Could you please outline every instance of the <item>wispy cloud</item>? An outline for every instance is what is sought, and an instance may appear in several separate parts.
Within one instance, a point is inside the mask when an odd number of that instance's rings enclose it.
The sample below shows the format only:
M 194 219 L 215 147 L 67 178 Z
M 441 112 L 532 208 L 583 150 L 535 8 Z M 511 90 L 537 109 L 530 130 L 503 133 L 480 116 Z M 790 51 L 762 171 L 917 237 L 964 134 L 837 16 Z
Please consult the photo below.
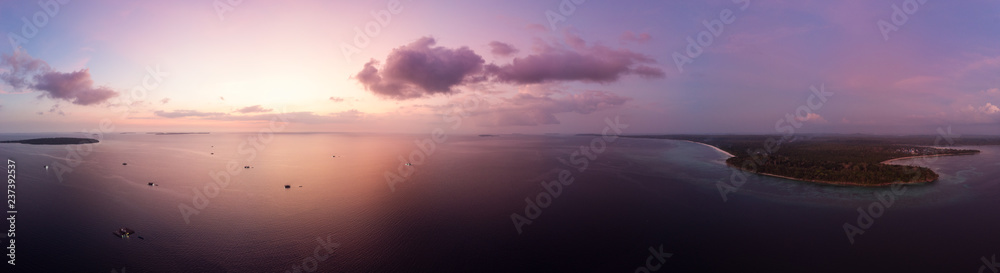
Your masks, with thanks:
M 628 42 L 637 43 L 641 44 L 649 42 L 652 38 L 651 34 L 645 32 L 636 34 L 631 31 L 626 31 L 621 35 L 620 40 L 627 43 Z
M 175 110 L 173 111 L 156 111 L 153 113 L 157 116 L 167 118 L 173 118 L 196 117 L 202 117 L 221 116 L 226 114 L 219 112 L 204 112 L 193 110 Z
M 264 108 L 260 105 L 254 105 L 252 106 L 244 107 L 236 110 L 235 112 L 244 113 L 261 113 L 270 112 L 273 110 L 271 109 L 266 109 Z
M 497 41 L 493 41 L 488 44 L 491 48 L 491 53 L 494 55 L 504 57 L 510 56 L 520 51 L 517 48 L 510 44 Z

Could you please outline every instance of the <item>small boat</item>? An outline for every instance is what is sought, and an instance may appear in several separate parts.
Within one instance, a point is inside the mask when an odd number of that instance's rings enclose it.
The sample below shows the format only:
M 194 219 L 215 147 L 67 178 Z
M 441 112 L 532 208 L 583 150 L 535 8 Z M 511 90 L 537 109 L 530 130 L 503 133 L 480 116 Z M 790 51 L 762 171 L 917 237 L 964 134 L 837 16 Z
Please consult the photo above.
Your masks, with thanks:
M 148 185 L 151 186 L 158 186 L 158 185 L 152 182 L 149 182 Z
M 122 163 L 122 165 L 127 165 L 127 163 Z
M 284 184 L 284 188 L 288 189 L 292 186 L 286 184 L 285 186 Z
M 404 164 L 407 166 L 412 166 L 412 164 L 408 162 L 409 163 Z
M 120 229 L 113 232 L 113 235 L 117 236 L 121 238 L 129 238 L 130 236 L 131 235 L 135 233 L 135 231 L 131 229 L 124 227 L 120 228 Z

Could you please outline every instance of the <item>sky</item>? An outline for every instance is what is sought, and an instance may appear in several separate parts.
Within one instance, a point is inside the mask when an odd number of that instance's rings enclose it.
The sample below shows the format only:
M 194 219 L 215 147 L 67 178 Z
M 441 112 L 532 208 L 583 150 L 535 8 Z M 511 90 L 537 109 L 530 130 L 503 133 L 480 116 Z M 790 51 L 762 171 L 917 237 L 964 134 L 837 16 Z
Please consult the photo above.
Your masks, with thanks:
M 627 125 L 623 134 L 773 134 L 787 125 L 802 133 L 934 134 L 949 127 L 954 134 L 1000 134 L 1000 0 L 813 1 L 773 0 L 661 1 L 535 0 L 485 1 L 258 1 L 254 0 L 104 1 L 0 1 L 0 64 L 0 133 L 90 131 L 103 128 L 113 132 L 251 132 L 268 129 L 273 120 L 287 121 L 286 132 L 335 132 L 428 133 L 438 128 L 450 133 L 599 133 L 611 119 Z

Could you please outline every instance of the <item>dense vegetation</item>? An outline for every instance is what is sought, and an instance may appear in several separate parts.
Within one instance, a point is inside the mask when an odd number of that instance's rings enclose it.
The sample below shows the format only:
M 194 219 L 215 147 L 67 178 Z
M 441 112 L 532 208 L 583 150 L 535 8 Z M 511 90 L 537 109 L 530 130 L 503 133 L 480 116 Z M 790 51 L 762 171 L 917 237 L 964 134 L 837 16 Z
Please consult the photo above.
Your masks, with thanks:
M 900 137 L 844 135 L 832 136 L 798 136 L 788 141 L 778 143 L 782 136 L 740 135 L 657 135 L 632 137 L 686 140 L 704 143 L 717 147 L 734 155 L 726 161 L 728 165 L 753 172 L 787 177 L 795 179 L 818 182 L 872 186 L 887 185 L 893 183 L 911 183 L 930 182 L 937 179 L 938 175 L 928 168 L 921 167 L 883 164 L 886 160 L 903 157 L 940 155 L 962 155 L 979 153 L 974 150 L 928 147 L 932 145 L 944 146 L 957 145 L 1000 145 L 1000 137 L 980 137 L 945 139 L 934 136 L 910 136 Z
M 60 145 L 77 144 L 81 144 L 98 143 L 99 141 L 95 139 L 85 138 L 76 138 L 60 137 L 58 138 L 43 138 L 20 140 L 4 141 L 0 141 L 0 143 L 19 143 L 23 144 L 44 145 Z

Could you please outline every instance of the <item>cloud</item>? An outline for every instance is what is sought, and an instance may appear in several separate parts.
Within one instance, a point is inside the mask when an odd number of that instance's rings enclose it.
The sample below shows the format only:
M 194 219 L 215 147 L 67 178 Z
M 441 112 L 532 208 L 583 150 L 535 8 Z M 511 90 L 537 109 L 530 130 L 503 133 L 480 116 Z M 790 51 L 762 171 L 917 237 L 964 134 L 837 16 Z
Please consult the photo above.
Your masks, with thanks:
M 350 110 L 344 111 L 330 114 L 330 116 L 337 118 L 348 119 L 357 119 L 362 118 L 364 117 L 364 113 L 356 109 L 352 109 Z
M 997 107 L 997 106 L 990 103 L 986 103 L 985 105 L 979 107 L 975 107 L 969 104 L 965 110 L 968 112 L 986 114 L 990 115 L 1000 113 L 1000 108 Z
M 7 71 L 0 73 L 0 81 L 12 87 L 17 91 L 28 89 L 43 92 L 43 96 L 59 100 L 63 100 L 80 105 L 91 105 L 101 103 L 120 94 L 107 87 L 94 87 L 93 81 L 88 69 L 82 69 L 77 71 L 66 73 L 55 71 L 45 62 L 34 58 L 23 51 L 15 51 L 13 55 L 3 55 L 0 59 L 0 67 Z
M 244 115 L 236 115 L 219 112 L 205 112 L 194 110 L 154 111 L 155 117 L 145 117 L 148 118 L 188 118 L 204 120 L 225 121 L 271 121 L 277 118 L 295 123 L 317 124 L 332 123 L 345 123 L 358 121 L 362 120 L 366 117 L 365 113 L 355 109 L 350 110 L 325 114 L 318 114 L 310 112 L 253 113 Z
M 236 111 L 236 112 L 243 113 L 257 113 L 270 112 L 273 110 L 271 109 L 266 109 L 264 108 L 260 105 L 253 105 L 255 106 L 250 106 L 241 108 L 237 110 Z
M 427 95 L 456 93 L 453 87 L 469 82 L 478 81 L 474 76 L 481 73 L 484 59 L 468 48 L 462 47 L 455 49 L 450 49 L 443 47 L 434 47 L 436 41 L 429 37 L 423 37 L 416 41 L 404 46 L 394 49 L 388 56 L 384 66 L 378 67 L 379 62 L 373 59 L 364 65 L 364 67 L 354 78 L 364 85 L 366 89 L 380 96 L 399 100 L 417 98 Z
M 221 116 L 226 114 L 219 112 L 204 112 L 193 110 L 175 110 L 170 112 L 162 111 L 155 111 L 154 114 L 161 117 L 168 118 L 198 117 L 202 117 Z
M 291 112 L 276 114 L 263 114 L 241 115 L 221 115 L 204 117 L 210 120 L 229 121 L 270 121 L 280 116 L 280 119 L 295 123 L 315 124 L 334 123 L 346 123 L 358 121 L 364 119 L 365 113 L 354 109 L 345 111 L 332 113 L 323 115 L 310 112 Z
M 961 69 L 959 73 L 964 74 L 970 72 L 998 67 L 1000 67 L 1000 56 L 980 56 L 978 59 L 970 63 Z
M 549 31 L 548 27 L 545 26 L 540 24 L 534 23 L 533 23 L 525 26 L 525 28 L 531 31 L 543 32 L 547 32 Z
M 90 105 L 104 102 L 113 97 L 118 96 L 118 93 L 106 87 L 93 87 L 93 83 L 89 70 L 83 69 L 78 71 L 69 73 L 51 72 L 36 76 L 36 82 L 33 89 L 47 92 L 46 96 L 55 99 L 62 99 L 80 105 Z
M 170 98 L 165 98 L 161 100 L 160 99 L 161 104 L 167 104 L 170 100 Z
M 565 31 L 564 32 L 564 38 L 566 42 L 567 43 L 574 48 L 581 49 L 585 48 L 586 46 L 586 41 L 577 35 L 573 34 L 567 30 Z
M 491 53 L 497 56 L 506 57 L 518 52 L 520 51 L 512 45 L 505 43 L 497 41 L 493 41 L 488 44 L 491 48 Z
M 65 116 L 65 114 L 61 109 L 61 108 L 59 104 L 56 104 L 52 106 L 48 112 L 50 113 L 57 114 L 63 116 Z
M 515 58 L 508 64 L 486 64 L 482 57 L 466 47 L 454 49 L 433 46 L 435 42 L 434 38 L 425 37 L 407 45 L 394 49 L 387 58 L 384 66 L 374 59 L 369 62 L 353 77 L 368 90 L 381 97 L 399 100 L 416 98 L 438 94 L 453 94 L 458 92 L 455 87 L 487 83 L 526 84 L 565 81 L 577 81 L 597 83 L 608 83 L 617 81 L 624 75 L 636 75 L 646 78 L 661 78 L 665 76 L 664 70 L 651 65 L 657 63 L 652 57 L 624 49 L 613 49 L 599 45 L 588 47 L 585 41 L 571 33 L 565 32 L 566 43 L 572 46 L 541 44 L 535 47 L 536 53 L 520 58 Z M 508 53 L 515 48 L 511 45 L 494 41 L 491 45 L 496 53 Z
M 958 113 L 955 118 L 957 123 L 974 124 L 987 124 L 1000 123 L 1000 107 L 988 102 L 986 104 L 977 107 L 972 105 L 967 105 L 966 107 L 959 109 Z
M 809 113 L 803 118 L 796 118 L 798 121 L 815 123 L 824 124 L 828 123 L 828 121 L 824 118 L 818 114 L 814 113 Z M 843 119 L 842 122 L 847 120 Z
M 626 31 L 619 39 L 623 42 L 630 42 L 639 43 L 641 44 L 649 42 L 652 38 L 650 34 L 646 33 L 642 33 L 636 34 L 630 31 Z
M 13 55 L 5 55 L 0 56 L 0 68 L 8 70 L 0 74 L 0 80 L 17 90 L 28 88 L 32 86 L 31 78 L 36 75 L 45 72 L 52 71 L 47 63 L 41 60 L 35 59 L 23 51 L 15 51 Z
M 548 45 L 539 46 L 538 53 L 519 58 L 514 58 L 511 63 L 503 65 L 490 64 L 486 66 L 486 72 L 498 82 L 522 84 L 526 84 L 559 81 L 578 81 L 602 83 L 617 82 L 623 75 L 637 75 L 648 78 L 662 78 L 665 74 L 662 69 L 646 65 L 657 63 L 652 57 L 624 49 L 613 49 L 598 45 L 589 47 L 577 36 L 567 33 L 567 42 L 572 45 L 574 49 L 569 49 Z

